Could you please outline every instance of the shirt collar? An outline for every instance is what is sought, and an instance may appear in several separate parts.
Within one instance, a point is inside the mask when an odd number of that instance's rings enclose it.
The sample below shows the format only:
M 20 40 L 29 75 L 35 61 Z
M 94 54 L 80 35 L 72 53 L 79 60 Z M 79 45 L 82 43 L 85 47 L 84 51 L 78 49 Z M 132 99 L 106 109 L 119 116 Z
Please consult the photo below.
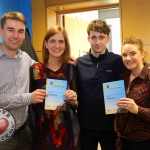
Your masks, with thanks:
M 139 75 L 140 78 L 145 79 L 146 78 L 148 74 L 148 69 L 149 71 L 148 66 L 148 64 L 146 63 L 144 63 L 144 66 L 140 74 Z
M 17 52 L 14 58 L 21 57 L 22 51 L 18 48 Z M 4 56 L 8 57 L 4 51 L 0 48 L 0 57 Z
M 149 71 L 148 64 L 146 63 L 144 63 L 144 66 L 140 73 L 138 77 L 142 79 L 145 79 L 147 76 Z M 125 76 L 130 76 L 131 72 L 129 69 L 128 71 L 127 71 Z

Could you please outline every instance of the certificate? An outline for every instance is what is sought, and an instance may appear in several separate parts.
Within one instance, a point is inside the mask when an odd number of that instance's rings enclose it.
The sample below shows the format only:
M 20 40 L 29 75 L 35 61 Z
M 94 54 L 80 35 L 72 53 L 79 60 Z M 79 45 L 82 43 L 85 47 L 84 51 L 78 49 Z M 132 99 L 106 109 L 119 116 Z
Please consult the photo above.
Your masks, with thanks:
M 104 99 L 105 105 L 105 113 L 108 114 L 115 114 L 117 112 L 118 108 L 117 103 L 116 105 L 117 101 L 121 98 L 125 98 L 126 97 L 124 85 L 124 81 L 122 80 L 118 80 L 120 81 L 116 81 L 104 83 L 103 84 Z
M 46 84 L 46 91 L 48 94 L 48 95 L 45 99 L 45 110 L 53 110 L 57 109 L 57 107 L 63 103 L 64 103 L 65 98 L 64 95 L 64 94 L 67 89 L 67 81 L 65 80 L 49 79 L 47 79 Z

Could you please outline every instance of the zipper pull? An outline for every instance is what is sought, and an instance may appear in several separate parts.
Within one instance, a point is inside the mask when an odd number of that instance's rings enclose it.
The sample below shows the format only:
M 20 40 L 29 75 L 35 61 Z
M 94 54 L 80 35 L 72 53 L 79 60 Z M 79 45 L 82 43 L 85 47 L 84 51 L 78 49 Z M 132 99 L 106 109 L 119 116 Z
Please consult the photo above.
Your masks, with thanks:
M 98 67 L 98 62 L 97 64 L 97 69 Z

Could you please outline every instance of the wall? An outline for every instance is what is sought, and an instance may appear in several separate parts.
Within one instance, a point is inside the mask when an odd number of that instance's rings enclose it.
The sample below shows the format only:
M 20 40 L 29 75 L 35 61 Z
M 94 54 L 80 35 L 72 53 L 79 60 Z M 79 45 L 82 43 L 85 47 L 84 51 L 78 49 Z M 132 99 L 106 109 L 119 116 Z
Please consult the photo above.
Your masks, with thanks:
M 65 27 L 67 32 L 70 43 L 71 51 L 71 56 L 74 56 L 75 58 L 79 57 L 79 52 L 84 52 L 89 51 L 90 46 L 87 39 L 87 33 L 86 29 L 89 23 L 89 22 L 81 20 L 80 19 L 67 16 L 65 16 L 64 19 L 65 23 Z
M 149 17 L 150 11 L 149 7 L 150 5 L 150 0 L 120 0 L 120 6 L 121 22 L 122 40 L 122 41 L 129 36 L 135 36 L 140 38 L 143 40 L 145 47 L 144 47 L 148 54 L 147 60 L 149 63 L 150 65 L 150 21 Z
M 27 27 L 29 30 L 31 36 L 32 38 L 32 26 L 31 11 L 31 0 L 1 0 L 0 3 L 0 17 L 5 13 L 9 11 L 18 11 L 22 13 L 23 13 L 27 20 Z M 2 39 L 0 36 L 0 41 L 1 43 Z
M 100 19 L 104 20 L 110 18 L 108 19 L 113 18 L 120 18 L 119 9 L 120 8 L 116 8 L 112 9 L 100 10 L 98 12 L 99 19 Z
M 32 0 L 32 23 L 33 41 L 32 43 L 37 54 L 40 61 L 42 60 L 42 42 L 45 34 L 47 30 L 47 11 L 45 5 L 45 1 L 43 0 Z
M 98 11 L 98 18 L 102 20 L 106 20 L 107 24 L 109 25 L 111 29 L 110 36 L 110 40 L 108 44 L 107 45 L 108 50 L 113 52 L 117 54 L 121 54 L 120 45 L 121 45 L 120 24 L 120 19 L 119 8 L 114 8 L 116 9 L 110 9 L 102 10 Z

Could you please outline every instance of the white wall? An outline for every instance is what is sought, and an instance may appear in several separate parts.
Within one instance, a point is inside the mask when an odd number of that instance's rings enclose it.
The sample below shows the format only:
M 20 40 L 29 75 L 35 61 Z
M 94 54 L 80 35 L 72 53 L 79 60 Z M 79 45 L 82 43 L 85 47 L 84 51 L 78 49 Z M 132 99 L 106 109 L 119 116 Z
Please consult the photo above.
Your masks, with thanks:
M 113 52 L 117 54 L 121 54 L 121 48 L 120 50 L 121 46 L 120 31 L 120 18 L 113 18 L 109 19 L 106 19 L 107 24 L 111 26 L 111 37 L 110 35 L 111 40 L 110 38 L 111 45 L 108 49 Z
M 67 16 L 79 19 L 85 21 L 90 22 L 95 19 L 98 19 L 98 11 L 88 11 L 86 12 L 75 13 L 68 14 L 64 15 Z

